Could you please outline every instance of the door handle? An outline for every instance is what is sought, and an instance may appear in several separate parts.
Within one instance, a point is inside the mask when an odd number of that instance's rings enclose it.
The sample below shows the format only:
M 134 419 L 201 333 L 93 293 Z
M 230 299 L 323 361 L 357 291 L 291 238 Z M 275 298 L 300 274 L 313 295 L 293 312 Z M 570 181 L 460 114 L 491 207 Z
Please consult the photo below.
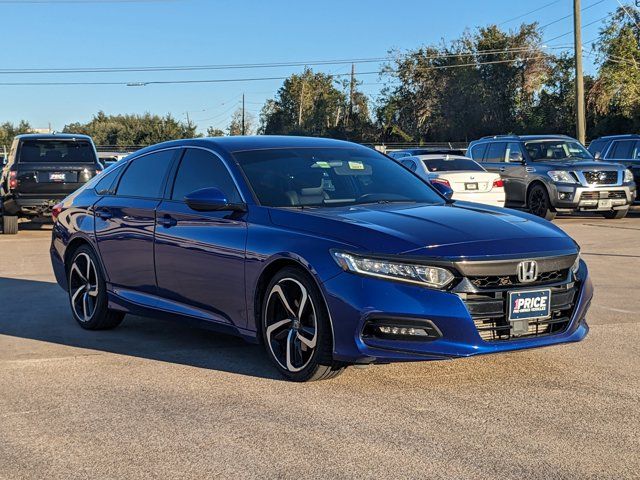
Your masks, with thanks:
M 97 209 L 94 213 L 96 217 L 105 220 L 110 219 L 114 216 L 113 215 L 109 210 L 105 208 Z
M 160 225 L 166 228 L 169 228 L 177 225 L 177 220 L 169 215 L 164 215 L 159 221 Z

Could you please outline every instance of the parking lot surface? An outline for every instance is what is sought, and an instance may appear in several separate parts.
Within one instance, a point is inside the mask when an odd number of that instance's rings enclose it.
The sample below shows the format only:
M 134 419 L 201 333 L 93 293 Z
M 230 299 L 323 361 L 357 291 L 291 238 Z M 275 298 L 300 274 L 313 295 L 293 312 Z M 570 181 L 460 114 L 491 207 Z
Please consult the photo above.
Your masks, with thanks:
M 335 380 L 303 385 L 280 380 L 260 346 L 247 345 L 238 339 L 158 320 L 128 317 L 116 331 L 84 332 L 72 320 L 65 293 L 55 284 L 48 257 L 49 228 L 24 228 L 18 236 L 0 236 L 0 478 L 167 478 L 246 477 L 403 478 L 640 478 L 640 211 L 621 221 L 611 221 L 589 216 L 561 217 L 554 222 L 579 241 L 597 290 L 588 319 L 592 331 L 584 342 L 575 344 L 446 362 L 399 364 L 350 370 Z

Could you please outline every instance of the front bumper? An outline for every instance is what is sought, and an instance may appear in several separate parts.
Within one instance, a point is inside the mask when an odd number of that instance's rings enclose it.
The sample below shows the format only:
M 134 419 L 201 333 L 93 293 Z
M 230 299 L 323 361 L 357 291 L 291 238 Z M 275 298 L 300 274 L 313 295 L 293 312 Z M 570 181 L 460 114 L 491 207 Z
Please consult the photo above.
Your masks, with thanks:
M 586 265 L 582 262 L 579 275 L 581 279 L 569 323 L 563 331 L 541 336 L 495 341 L 486 341 L 482 339 L 464 301 L 456 294 L 396 282 L 361 276 L 344 272 L 323 284 L 331 317 L 334 336 L 334 359 L 350 363 L 384 363 L 406 361 L 436 360 L 540 347 L 583 340 L 589 330 L 585 318 L 593 293 Z M 385 317 L 429 320 L 441 334 L 440 338 L 422 341 L 410 340 L 371 339 L 363 337 L 363 329 L 370 319 Z
M 636 199 L 636 189 L 635 185 L 585 187 L 572 184 L 553 184 L 550 190 L 551 202 L 556 209 L 560 209 L 586 211 L 606 211 L 623 209 L 634 203 Z

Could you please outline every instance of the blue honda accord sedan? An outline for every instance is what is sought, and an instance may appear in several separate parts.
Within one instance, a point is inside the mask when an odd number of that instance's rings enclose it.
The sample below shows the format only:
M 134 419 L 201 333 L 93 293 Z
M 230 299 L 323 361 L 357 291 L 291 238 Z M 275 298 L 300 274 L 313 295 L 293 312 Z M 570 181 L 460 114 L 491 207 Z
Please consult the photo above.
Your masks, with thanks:
M 72 315 L 81 327 L 92 330 L 116 327 L 127 313 L 195 322 L 263 344 L 270 359 L 284 376 L 297 382 L 335 377 L 348 365 L 446 359 L 544 346 L 582 340 L 589 330 L 585 318 L 593 290 L 577 244 L 553 224 L 522 212 L 449 200 L 409 170 L 372 149 L 347 142 L 317 138 L 261 136 L 182 140 L 149 147 L 112 166 L 55 207 L 51 257 L 58 283 L 68 292 Z

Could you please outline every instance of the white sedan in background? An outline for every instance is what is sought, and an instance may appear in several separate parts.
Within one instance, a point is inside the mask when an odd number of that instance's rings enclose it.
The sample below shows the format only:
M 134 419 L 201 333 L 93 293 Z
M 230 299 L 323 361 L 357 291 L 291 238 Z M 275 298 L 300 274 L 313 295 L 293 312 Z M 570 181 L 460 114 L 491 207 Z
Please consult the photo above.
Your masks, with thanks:
M 505 201 L 505 193 L 503 181 L 499 174 L 486 171 L 480 164 L 467 157 L 457 155 L 439 154 L 435 153 L 401 158 L 399 162 L 422 177 L 432 183 L 442 183 L 447 185 L 454 191 L 452 199 L 473 202 L 495 206 L 504 207 Z

